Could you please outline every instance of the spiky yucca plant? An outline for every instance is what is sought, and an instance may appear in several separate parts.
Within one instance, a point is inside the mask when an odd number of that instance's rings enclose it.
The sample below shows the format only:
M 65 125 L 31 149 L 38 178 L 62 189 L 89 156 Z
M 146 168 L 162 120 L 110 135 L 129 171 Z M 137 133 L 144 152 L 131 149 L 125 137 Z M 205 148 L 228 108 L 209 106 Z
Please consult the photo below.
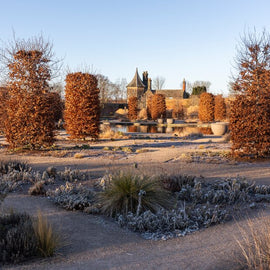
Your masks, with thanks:
M 129 212 L 138 213 L 138 208 L 143 211 L 148 210 L 155 212 L 161 207 L 168 208 L 172 207 L 172 198 L 169 192 L 163 189 L 160 183 L 157 179 L 152 179 L 147 176 L 141 176 L 135 175 L 129 172 L 119 172 L 111 176 L 111 180 L 104 191 L 100 193 L 99 199 L 102 206 L 102 212 L 111 216 L 115 216 L 117 214 L 126 214 Z M 139 193 L 144 194 L 139 197 Z M 140 200 L 140 206 L 138 205 Z

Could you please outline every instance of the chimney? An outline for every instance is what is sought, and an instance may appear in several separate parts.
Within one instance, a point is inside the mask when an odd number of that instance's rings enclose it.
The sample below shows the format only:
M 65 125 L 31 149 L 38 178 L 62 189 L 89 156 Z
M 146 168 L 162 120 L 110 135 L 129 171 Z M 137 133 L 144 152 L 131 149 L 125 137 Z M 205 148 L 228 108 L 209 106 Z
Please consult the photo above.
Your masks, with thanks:
M 183 87 L 182 88 L 184 93 L 186 90 L 186 82 L 184 78 L 183 80 Z
M 148 72 L 146 71 L 144 71 L 142 75 L 143 79 L 143 82 L 145 86 L 145 90 L 149 89 L 148 88 L 148 84 L 147 86 L 148 82 Z
M 148 78 L 148 86 L 147 90 L 150 90 L 150 92 L 152 88 L 151 83 L 152 82 L 151 78 Z

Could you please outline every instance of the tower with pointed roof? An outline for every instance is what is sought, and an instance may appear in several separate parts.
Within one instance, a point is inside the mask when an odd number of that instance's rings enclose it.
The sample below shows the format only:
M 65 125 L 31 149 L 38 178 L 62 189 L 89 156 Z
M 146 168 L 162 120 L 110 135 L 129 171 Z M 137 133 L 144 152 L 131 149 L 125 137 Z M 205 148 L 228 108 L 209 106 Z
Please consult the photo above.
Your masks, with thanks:
M 134 76 L 132 80 L 127 86 L 127 98 L 133 97 L 133 96 L 138 98 L 139 100 L 144 93 L 146 87 L 142 80 L 141 79 L 138 73 L 138 69 L 136 67 L 136 71 Z
M 148 99 L 155 94 L 160 94 L 164 95 L 167 100 L 171 100 L 174 99 L 176 100 L 189 98 L 189 94 L 186 91 L 186 83 L 185 79 L 183 80 L 182 85 L 183 89 L 155 89 L 157 90 L 152 89 L 152 87 L 151 78 L 148 78 L 148 72 L 144 71 L 142 75 L 143 81 L 140 77 L 138 73 L 138 68 L 136 68 L 136 71 L 134 76 L 132 80 L 127 86 L 127 98 L 133 97 L 137 97 L 138 101 L 138 107 L 139 109 L 146 108 Z

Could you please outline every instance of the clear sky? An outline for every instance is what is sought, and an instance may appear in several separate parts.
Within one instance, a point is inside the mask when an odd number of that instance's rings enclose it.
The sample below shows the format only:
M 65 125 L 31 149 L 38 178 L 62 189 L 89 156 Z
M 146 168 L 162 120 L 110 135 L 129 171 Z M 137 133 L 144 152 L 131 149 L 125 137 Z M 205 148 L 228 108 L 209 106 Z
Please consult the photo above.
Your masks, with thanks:
M 0 40 L 5 41 L 12 39 L 12 31 L 14 30 L 18 38 L 27 38 L 41 33 L 53 41 L 56 55 L 60 58 L 64 57 L 64 64 L 69 66 L 73 70 L 82 65 L 93 65 L 94 69 L 107 76 L 113 81 L 119 78 L 126 78 L 128 82 L 132 79 L 137 66 L 141 75 L 145 69 L 153 79 L 157 74 L 166 78 L 165 88 L 179 88 L 183 78 L 192 82 L 196 80 L 206 80 L 211 82 L 210 91 L 214 93 L 228 93 L 228 84 L 236 51 L 236 46 L 240 36 L 244 31 L 256 27 L 258 32 L 265 28 L 270 32 L 270 0 L 264 0 L 104 0 L 0 0 L 1 13 L 0 18 Z

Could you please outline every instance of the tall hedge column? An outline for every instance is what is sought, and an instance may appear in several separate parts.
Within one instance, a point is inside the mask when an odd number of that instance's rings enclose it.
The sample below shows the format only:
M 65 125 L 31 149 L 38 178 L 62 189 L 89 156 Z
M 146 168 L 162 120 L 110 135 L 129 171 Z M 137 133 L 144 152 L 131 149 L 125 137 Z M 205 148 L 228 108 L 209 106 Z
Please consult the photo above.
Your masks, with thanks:
M 99 134 L 100 106 L 99 94 L 99 90 L 97 86 L 97 80 L 95 76 L 87 73 L 76 72 L 78 73 L 71 73 L 66 76 L 65 105 L 65 110 L 64 114 L 65 122 L 65 127 L 68 134 L 71 135 L 71 138 L 80 139 L 84 139 L 89 136 L 94 139 L 97 139 Z

